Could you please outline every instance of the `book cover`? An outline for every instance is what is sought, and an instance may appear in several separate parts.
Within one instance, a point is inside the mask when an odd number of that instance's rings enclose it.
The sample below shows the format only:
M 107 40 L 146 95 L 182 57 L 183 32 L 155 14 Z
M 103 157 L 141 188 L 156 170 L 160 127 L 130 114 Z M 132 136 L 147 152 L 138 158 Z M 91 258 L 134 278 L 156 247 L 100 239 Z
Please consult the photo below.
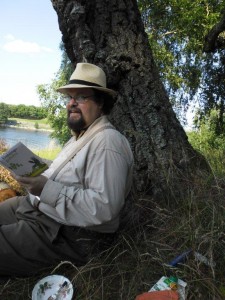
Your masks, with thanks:
M 18 142 L 17 144 L 10 148 L 10 149 L 0 156 L 0 164 L 7 169 L 15 174 L 19 176 L 26 176 L 33 177 L 39 175 L 43 172 L 48 168 L 48 166 L 40 157 L 35 154 L 21 142 Z

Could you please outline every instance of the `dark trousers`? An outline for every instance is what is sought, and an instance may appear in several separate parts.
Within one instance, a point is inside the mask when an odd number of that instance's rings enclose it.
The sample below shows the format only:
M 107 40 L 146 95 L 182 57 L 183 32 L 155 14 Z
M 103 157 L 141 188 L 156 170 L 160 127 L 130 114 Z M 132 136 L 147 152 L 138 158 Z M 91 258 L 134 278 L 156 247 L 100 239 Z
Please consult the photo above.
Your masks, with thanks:
M 47 267 L 54 266 L 63 260 L 69 260 L 78 266 L 85 264 L 93 253 L 103 250 L 104 245 L 109 244 L 113 238 L 114 235 L 98 233 L 77 227 L 71 227 L 62 225 L 37 210 L 31 205 L 29 199 L 25 196 L 8 199 L 4 202 L 0 203 L 0 276 L 29 276 L 38 272 Z

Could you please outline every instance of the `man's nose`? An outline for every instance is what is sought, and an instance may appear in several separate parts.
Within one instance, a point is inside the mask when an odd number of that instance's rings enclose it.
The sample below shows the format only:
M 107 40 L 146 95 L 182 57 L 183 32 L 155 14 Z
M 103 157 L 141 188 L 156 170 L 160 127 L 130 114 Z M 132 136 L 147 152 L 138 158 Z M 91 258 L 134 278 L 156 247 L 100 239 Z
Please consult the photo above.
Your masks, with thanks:
M 76 105 L 77 107 L 78 104 L 74 98 L 72 96 L 69 102 L 69 106 L 73 106 Z
M 66 107 L 68 109 L 69 109 L 73 106 L 77 106 L 78 105 L 76 101 L 71 97 L 69 101 L 67 102 Z

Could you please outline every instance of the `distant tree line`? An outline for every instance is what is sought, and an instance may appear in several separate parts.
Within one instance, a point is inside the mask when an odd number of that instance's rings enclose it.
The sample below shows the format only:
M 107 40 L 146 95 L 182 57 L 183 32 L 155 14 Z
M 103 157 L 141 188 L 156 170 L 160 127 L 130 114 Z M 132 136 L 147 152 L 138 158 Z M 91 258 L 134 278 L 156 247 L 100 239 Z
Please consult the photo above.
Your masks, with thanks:
M 15 118 L 34 119 L 42 119 L 47 117 L 47 112 L 45 108 L 41 107 L 37 107 L 33 105 L 29 106 L 22 104 L 16 105 L 8 104 L 1 102 L 0 105 L 0 123 L 4 123 L 7 122 L 8 118 Z

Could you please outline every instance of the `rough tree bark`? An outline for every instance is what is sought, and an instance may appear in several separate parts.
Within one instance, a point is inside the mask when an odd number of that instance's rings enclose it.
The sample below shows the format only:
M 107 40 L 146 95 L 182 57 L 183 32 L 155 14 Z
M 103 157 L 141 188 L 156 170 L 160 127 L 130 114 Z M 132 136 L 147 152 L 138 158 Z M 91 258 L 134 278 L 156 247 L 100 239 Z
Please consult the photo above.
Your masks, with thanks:
M 158 71 L 154 62 L 153 57 L 137 5 L 136 0 L 52 0 L 52 4 L 58 16 L 59 26 L 62 33 L 66 51 L 73 64 L 84 61 L 96 64 L 103 68 L 107 75 L 109 87 L 118 91 L 118 99 L 112 114 L 111 119 L 114 125 L 127 136 L 132 146 L 135 158 L 135 188 L 142 193 L 150 193 L 155 196 L 166 197 L 173 192 L 182 190 L 187 184 L 193 174 L 200 170 L 199 162 L 204 162 L 201 156 L 193 150 L 182 127 L 178 121 L 173 111 L 166 92 L 159 77 Z

